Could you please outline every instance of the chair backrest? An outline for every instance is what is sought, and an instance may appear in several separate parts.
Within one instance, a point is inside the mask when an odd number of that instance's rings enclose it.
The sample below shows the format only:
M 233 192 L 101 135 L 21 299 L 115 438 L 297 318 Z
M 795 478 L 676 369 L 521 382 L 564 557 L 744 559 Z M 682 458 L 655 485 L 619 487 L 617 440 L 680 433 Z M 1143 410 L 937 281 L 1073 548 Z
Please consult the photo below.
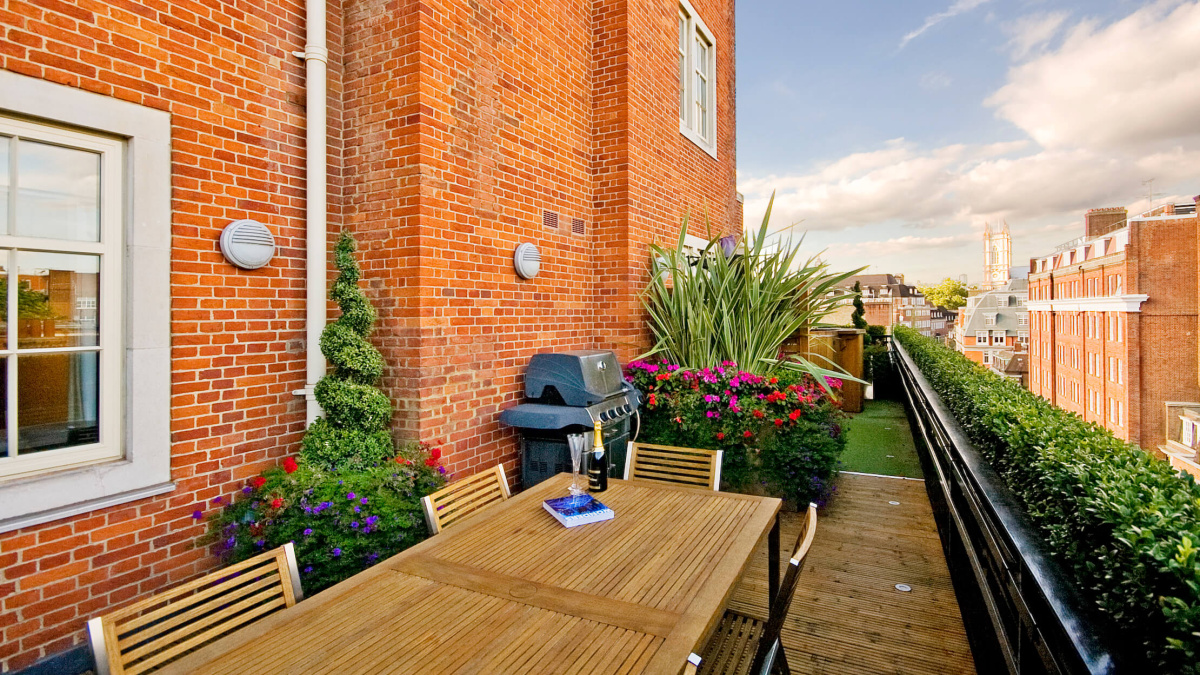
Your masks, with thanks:
M 293 605 L 303 597 L 293 546 L 291 541 L 284 546 L 227 567 L 201 578 L 89 621 L 88 631 L 98 675 L 134 675 L 157 669 L 201 646 L 239 629 L 265 616 Z
M 506 475 L 501 464 L 458 481 L 422 499 L 427 525 L 431 534 L 436 534 L 455 522 L 492 503 L 506 500 L 510 497 Z
M 801 573 L 816 533 L 817 507 L 815 503 L 810 503 L 793 553 L 786 572 L 773 603 L 768 621 L 764 627 L 751 668 L 749 673 L 761 673 L 768 661 L 780 647 L 779 642 L 782 626 L 784 622 Z
M 687 448 L 629 442 L 624 478 L 648 480 L 677 485 L 704 487 L 719 490 L 723 452 L 718 450 Z

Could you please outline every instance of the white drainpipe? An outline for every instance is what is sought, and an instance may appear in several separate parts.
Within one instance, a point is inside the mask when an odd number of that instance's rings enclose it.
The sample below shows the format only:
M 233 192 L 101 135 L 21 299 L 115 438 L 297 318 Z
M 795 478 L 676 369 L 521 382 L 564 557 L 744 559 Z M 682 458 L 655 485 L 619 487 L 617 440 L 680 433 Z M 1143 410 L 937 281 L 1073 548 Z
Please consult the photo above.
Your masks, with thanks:
M 326 167 L 327 79 L 326 7 L 325 0 L 306 0 L 307 43 L 303 52 L 293 52 L 297 56 L 304 59 L 306 67 L 306 107 L 307 125 L 306 148 L 306 246 L 306 382 L 304 390 L 295 392 L 306 397 L 306 419 L 309 424 L 323 413 L 313 394 L 316 382 L 326 373 L 326 361 L 319 348 L 319 339 L 325 325 L 326 313 L 327 171 Z

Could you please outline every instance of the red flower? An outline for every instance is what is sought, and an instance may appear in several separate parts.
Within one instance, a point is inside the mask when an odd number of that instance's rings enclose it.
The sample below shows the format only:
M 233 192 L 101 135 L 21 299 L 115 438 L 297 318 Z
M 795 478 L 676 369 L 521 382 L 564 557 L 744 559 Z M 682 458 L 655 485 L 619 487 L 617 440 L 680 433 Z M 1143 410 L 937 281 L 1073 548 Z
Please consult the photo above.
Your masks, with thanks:
M 283 499 L 279 498 L 275 498 L 271 503 L 272 508 L 278 509 L 282 507 L 284 503 Z
M 262 476 L 257 476 L 251 479 L 251 483 L 252 487 L 256 488 L 260 488 L 266 483 L 266 479 Z
M 438 465 L 438 461 L 435 457 L 431 457 L 425 460 L 426 466 L 430 467 L 434 467 Z
M 403 457 L 397 457 L 395 461 L 403 465 L 410 465 L 411 461 Z
M 435 446 L 430 452 L 430 458 L 435 461 L 441 458 L 441 449 Z
M 717 432 L 715 437 L 719 440 L 723 440 L 725 436 L 726 435 L 722 432 Z
M 297 463 L 293 457 L 289 457 L 284 459 L 283 465 L 284 471 L 288 474 L 295 472 L 298 468 Z
M 799 418 L 801 414 L 801 410 L 794 410 L 789 414 L 789 418 L 794 422 Z
M 656 376 L 655 380 L 660 381 L 670 379 L 671 376 L 670 373 L 662 373 L 657 375 Z
M 778 379 L 779 378 L 773 377 L 769 379 L 769 384 L 773 385 L 778 383 Z
M 657 404 L 656 394 L 650 392 L 648 399 L 648 405 L 653 406 Z
M 783 420 L 780 418 L 775 418 L 773 423 L 777 426 L 781 426 L 783 424 Z
M 749 438 L 753 436 L 752 432 L 749 430 L 745 430 L 743 434 L 744 438 Z
M 764 413 L 760 410 L 754 410 L 752 415 L 756 418 L 762 418 L 764 417 Z

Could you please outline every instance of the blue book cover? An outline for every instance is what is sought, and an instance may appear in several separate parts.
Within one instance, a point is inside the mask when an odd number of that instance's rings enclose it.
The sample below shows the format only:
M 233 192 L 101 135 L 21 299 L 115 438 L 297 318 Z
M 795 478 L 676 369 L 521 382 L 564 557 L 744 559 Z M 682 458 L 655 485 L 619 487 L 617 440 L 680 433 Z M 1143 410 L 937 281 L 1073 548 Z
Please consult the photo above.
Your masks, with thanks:
M 613 511 L 590 495 L 568 496 L 546 500 L 542 503 L 545 509 L 566 527 L 571 527 L 611 519 L 615 515 Z

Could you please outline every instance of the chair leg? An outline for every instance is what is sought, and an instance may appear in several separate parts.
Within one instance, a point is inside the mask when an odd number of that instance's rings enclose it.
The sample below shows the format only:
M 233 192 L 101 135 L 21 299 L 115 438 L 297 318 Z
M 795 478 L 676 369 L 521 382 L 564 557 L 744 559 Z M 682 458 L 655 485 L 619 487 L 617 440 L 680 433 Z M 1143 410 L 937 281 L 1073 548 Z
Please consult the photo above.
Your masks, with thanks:
M 773 672 L 779 673 L 782 675 L 790 675 L 790 669 L 786 657 L 785 651 L 782 644 L 782 640 L 780 640 L 773 669 Z

